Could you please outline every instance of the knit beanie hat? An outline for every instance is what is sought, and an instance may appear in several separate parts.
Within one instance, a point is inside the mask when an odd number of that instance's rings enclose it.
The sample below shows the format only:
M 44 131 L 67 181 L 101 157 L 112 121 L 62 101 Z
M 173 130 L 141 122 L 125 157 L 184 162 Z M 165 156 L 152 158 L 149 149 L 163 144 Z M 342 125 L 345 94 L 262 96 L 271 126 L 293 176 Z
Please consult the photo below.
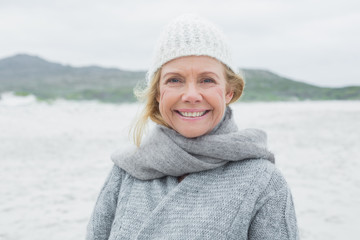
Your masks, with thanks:
M 231 70 L 235 72 L 235 69 L 232 63 L 230 52 L 223 33 L 214 25 L 210 22 L 198 16 L 186 14 L 188 15 L 183 15 L 170 22 L 164 29 L 159 39 L 156 47 L 153 62 L 147 74 L 147 84 L 149 85 L 152 78 L 155 72 L 166 63 L 174 59 L 185 56 L 209 56 L 218 60 L 228 66 Z

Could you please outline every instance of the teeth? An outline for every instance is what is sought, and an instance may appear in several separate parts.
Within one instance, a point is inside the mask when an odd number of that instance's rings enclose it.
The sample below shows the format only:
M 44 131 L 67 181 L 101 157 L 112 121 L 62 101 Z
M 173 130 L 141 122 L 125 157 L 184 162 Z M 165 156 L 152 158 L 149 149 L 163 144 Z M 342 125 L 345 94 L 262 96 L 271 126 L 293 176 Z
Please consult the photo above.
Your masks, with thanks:
M 180 112 L 181 115 L 187 117 L 198 117 L 204 115 L 206 111 L 202 111 L 204 112 Z

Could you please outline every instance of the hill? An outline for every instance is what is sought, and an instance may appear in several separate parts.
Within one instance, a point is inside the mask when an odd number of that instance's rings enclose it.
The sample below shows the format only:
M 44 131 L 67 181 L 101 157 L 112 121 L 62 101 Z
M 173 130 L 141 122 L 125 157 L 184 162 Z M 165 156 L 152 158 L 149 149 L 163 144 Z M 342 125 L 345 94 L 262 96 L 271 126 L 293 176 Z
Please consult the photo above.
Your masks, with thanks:
M 303 100 L 360 100 L 360 86 L 353 86 L 338 88 L 329 88 L 321 87 L 285 78 L 265 70 L 255 70 L 245 69 L 244 73 L 246 81 L 246 87 L 243 100 L 256 101 L 272 101 Z
M 33 56 L 24 54 L 21 54 L 6 58 L 0 60 L 0 93 L 11 91 L 19 95 L 33 94 L 40 99 L 51 99 L 60 98 L 76 100 L 88 100 L 95 99 L 106 102 L 127 102 L 136 101 L 133 93 L 133 89 L 136 84 L 144 80 L 145 76 L 145 71 L 126 71 L 115 68 L 105 68 L 97 66 L 79 67 L 75 67 L 47 61 L 37 56 Z M 246 81 L 246 86 L 242 100 L 245 101 L 264 101 L 311 100 L 327 100 L 344 99 L 351 100 L 360 99 L 360 87 L 356 86 L 340 88 L 324 88 L 296 81 L 282 77 L 266 70 L 250 69 L 243 69 Z

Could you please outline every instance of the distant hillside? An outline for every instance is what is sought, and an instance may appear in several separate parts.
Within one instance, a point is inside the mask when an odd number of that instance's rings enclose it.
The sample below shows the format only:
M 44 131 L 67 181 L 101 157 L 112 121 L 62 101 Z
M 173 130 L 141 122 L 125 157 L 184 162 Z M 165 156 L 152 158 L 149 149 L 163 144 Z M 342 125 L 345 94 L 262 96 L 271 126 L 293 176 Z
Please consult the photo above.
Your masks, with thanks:
M 126 71 L 114 68 L 104 68 L 96 66 L 80 67 L 74 67 L 47 61 L 39 57 L 21 54 L 0 60 L 0 93 L 5 92 L 12 91 L 19 95 L 33 94 L 40 99 L 51 99 L 60 98 L 78 100 L 86 100 L 95 99 L 107 102 L 127 102 L 136 101 L 133 92 L 134 86 L 145 78 L 145 71 Z M 335 99 L 360 100 L 360 86 L 340 88 L 324 88 L 284 78 L 268 71 L 252 69 L 243 69 L 246 81 L 246 86 L 242 100 L 245 101 L 272 101 L 303 100 L 307 99 L 312 100 L 328 100 Z
M 23 55 L 22 54 L 0 60 L 0 92 L 11 91 L 15 92 L 20 95 L 23 94 L 33 94 L 41 99 L 47 99 L 60 98 L 80 100 L 85 99 L 98 99 L 102 101 L 112 102 L 135 101 L 132 90 L 136 83 L 144 78 L 144 72 L 138 72 L 124 71 L 114 68 L 104 68 L 96 66 L 80 67 L 76 67 L 50 62 L 36 56 Z
M 246 83 L 243 100 L 256 101 L 301 100 L 360 100 L 360 86 L 353 86 L 338 88 L 328 88 L 320 87 L 282 77 L 266 70 L 255 70 L 245 69 L 244 72 Z

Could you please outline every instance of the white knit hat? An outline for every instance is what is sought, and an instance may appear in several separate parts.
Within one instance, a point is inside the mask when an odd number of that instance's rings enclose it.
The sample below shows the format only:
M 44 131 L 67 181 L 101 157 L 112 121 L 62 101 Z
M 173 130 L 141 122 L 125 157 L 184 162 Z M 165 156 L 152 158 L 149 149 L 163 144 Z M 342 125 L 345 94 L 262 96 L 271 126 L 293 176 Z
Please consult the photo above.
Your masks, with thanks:
M 147 84 L 149 84 L 155 72 L 164 64 L 178 57 L 196 55 L 194 56 L 199 56 L 203 55 L 215 58 L 228 66 L 231 70 L 235 72 L 235 69 L 232 63 L 230 52 L 223 33 L 214 25 L 208 21 L 198 16 L 186 14 L 188 15 L 183 15 L 170 22 L 163 31 L 159 39 L 156 47 L 153 62 L 147 74 Z

